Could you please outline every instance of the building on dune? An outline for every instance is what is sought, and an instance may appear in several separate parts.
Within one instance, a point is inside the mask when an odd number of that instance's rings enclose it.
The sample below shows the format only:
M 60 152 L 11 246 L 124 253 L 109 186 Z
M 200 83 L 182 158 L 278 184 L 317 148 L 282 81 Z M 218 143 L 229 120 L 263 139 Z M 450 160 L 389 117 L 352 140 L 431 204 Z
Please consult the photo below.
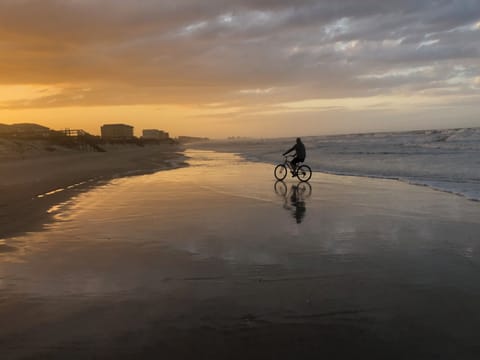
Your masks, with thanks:
M 51 134 L 51 130 L 47 127 L 41 125 L 30 123 L 19 123 L 10 125 L 0 124 L 0 135 L 11 137 L 22 138 L 27 138 L 36 139 L 47 138 Z
M 126 124 L 104 124 L 101 128 L 101 136 L 103 140 L 113 141 L 130 140 L 134 139 L 134 127 Z
M 142 139 L 149 140 L 168 140 L 169 138 L 169 133 L 162 130 L 154 129 L 144 129 L 142 132 Z

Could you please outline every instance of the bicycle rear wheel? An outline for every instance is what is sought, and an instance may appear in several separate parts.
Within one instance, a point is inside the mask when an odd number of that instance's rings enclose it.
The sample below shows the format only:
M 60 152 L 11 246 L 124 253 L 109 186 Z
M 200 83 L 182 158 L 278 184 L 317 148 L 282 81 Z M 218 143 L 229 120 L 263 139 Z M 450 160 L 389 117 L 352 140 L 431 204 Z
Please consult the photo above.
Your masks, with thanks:
M 286 184 L 282 181 L 281 180 L 277 180 L 274 185 L 274 189 L 276 194 L 280 196 L 285 197 L 287 193 L 287 188 Z
M 311 168 L 307 165 L 301 165 L 297 170 L 297 175 L 298 179 L 302 182 L 305 182 L 311 179 L 312 173 Z
M 282 181 L 287 175 L 287 169 L 284 164 L 280 164 L 276 166 L 274 171 L 274 175 L 276 179 Z

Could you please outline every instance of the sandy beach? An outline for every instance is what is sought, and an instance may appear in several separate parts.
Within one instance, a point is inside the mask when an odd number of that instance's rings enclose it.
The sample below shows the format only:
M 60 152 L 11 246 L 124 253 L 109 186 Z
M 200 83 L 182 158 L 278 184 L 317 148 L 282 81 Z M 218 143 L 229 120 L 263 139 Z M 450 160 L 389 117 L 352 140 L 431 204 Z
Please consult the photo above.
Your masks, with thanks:
M 0 360 L 191 360 L 357 360 L 480 360 L 480 0 L 385 1 L 381 0 L 214 1 L 116 0 L 0 0 Z
M 480 211 L 478 204 L 457 196 L 396 181 L 315 173 L 309 185 L 299 185 L 293 178 L 281 183 L 274 182 L 270 164 L 249 162 L 232 154 L 187 150 L 189 166 L 150 174 L 114 179 L 60 204 L 52 211 L 52 221 L 42 230 L 3 239 L 0 257 L 0 316 L 7 325 L 0 328 L 1 359 L 83 359 L 90 358 L 113 359 L 155 358 L 182 359 L 316 359 L 320 358 L 343 359 L 476 359 L 480 353 L 476 333 L 480 317 L 479 253 Z
M 132 145 L 105 145 L 106 152 L 87 152 L 58 147 L 50 151 L 43 150 L 48 146 L 41 142 L 23 141 L 9 142 L 3 139 L 0 149 L 0 238 L 41 228 L 43 223 L 48 220 L 47 210 L 56 203 L 64 201 L 78 193 L 98 184 L 113 178 L 156 171 L 184 166 L 183 148 L 177 145 L 166 144 L 162 145 L 147 145 L 143 147 Z

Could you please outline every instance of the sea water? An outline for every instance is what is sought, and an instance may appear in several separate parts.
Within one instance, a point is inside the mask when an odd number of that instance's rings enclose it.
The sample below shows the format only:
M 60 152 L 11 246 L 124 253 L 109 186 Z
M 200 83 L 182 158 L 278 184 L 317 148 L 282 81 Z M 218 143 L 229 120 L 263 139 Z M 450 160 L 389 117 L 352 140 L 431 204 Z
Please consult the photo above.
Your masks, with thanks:
M 423 185 L 464 196 L 472 200 L 480 200 L 480 128 L 457 129 L 380 133 L 301 137 L 307 148 L 307 163 L 316 171 L 338 174 L 396 179 L 419 185 Z M 232 140 L 220 143 L 223 149 L 231 149 L 254 161 L 278 162 L 282 160 L 281 154 L 294 144 L 296 138 L 284 138 L 280 139 L 244 140 Z

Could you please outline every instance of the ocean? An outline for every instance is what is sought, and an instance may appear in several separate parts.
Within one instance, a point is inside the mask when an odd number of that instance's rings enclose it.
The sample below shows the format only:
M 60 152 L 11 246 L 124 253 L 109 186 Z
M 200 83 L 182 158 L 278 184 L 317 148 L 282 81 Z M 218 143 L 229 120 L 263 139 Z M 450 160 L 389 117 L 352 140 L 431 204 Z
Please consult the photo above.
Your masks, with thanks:
M 395 179 L 418 185 L 428 186 L 435 189 L 460 195 L 472 200 L 480 201 L 480 128 L 463 128 L 457 129 L 380 133 L 357 134 L 330 136 L 317 136 L 301 137 L 307 148 L 307 163 L 315 171 L 336 174 L 391 179 Z M 282 161 L 282 153 L 291 147 L 295 141 L 295 137 L 276 139 L 240 139 L 224 141 L 201 145 L 225 151 L 232 151 L 240 154 L 248 160 L 275 163 Z

